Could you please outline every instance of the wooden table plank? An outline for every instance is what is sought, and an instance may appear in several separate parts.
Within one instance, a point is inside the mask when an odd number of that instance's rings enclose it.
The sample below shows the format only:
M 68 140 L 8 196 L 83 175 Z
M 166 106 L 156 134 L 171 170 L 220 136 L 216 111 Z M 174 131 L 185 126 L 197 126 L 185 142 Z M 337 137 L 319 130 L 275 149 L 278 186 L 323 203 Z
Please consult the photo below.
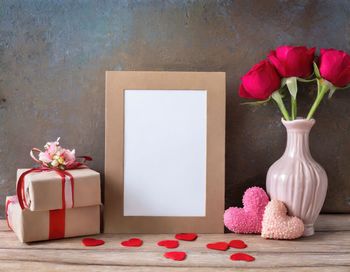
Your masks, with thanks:
M 316 222 L 315 227 L 316 231 L 350 231 L 350 215 L 348 214 L 321 214 Z M 0 220 L 0 232 L 3 231 L 9 231 L 7 225 L 6 220 Z
M 19 243 L 13 232 L 9 231 L 4 220 L 0 220 L 0 271 L 88 271 L 181 271 L 231 271 L 236 268 L 242 271 L 282 271 L 350 271 L 350 215 L 321 215 L 316 227 L 321 231 L 312 236 L 292 241 L 266 240 L 257 235 L 242 235 L 230 233 L 226 234 L 203 234 L 194 242 L 180 242 L 180 247 L 176 250 L 185 250 L 189 257 L 183 262 L 177 262 L 166 259 L 162 256 L 166 249 L 156 245 L 157 241 L 174 237 L 168 234 L 150 235 L 132 235 L 144 239 L 144 245 L 139 248 L 125 248 L 120 246 L 120 242 L 130 237 L 130 235 L 116 234 L 103 234 L 96 236 L 105 240 L 106 244 L 100 247 L 90 248 L 84 247 L 81 243 L 81 238 L 76 238 L 39 242 L 28 244 Z M 241 262 L 232 262 L 229 258 L 230 254 L 240 251 L 236 249 L 231 249 L 225 252 L 220 252 L 207 249 L 206 244 L 210 242 L 221 241 L 228 241 L 232 239 L 242 239 L 248 244 L 248 248 L 241 250 L 254 256 L 257 260 L 251 263 Z
M 143 266 L 130 266 L 88 265 L 57 264 L 41 262 L 27 262 L 1 261 L 0 271 L 14 271 L 12 272 L 21 271 L 33 271 L 37 272 L 48 271 L 60 271 L 83 272 L 95 272 L 104 271 L 108 272 L 112 271 L 121 272 L 211 272 L 215 271 L 222 272 L 234 271 L 255 272 L 292 272 L 296 271 L 301 272 L 329 272 L 333 271 L 340 272 L 349 272 L 349 266 L 335 266 L 313 267 L 285 267 L 283 268 L 279 267 L 264 269 L 266 268 L 238 268 L 233 266 L 229 268 L 215 268 L 215 269 L 208 267 L 165 267 Z
M 318 232 L 313 236 L 290 241 L 276 240 L 266 240 L 257 235 L 221 234 L 212 234 L 200 235 L 196 242 L 180 242 L 180 249 L 187 251 L 189 250 L 202 253 L 215 252 L 206 248 L 207 243 L 219 241 L 229 241 L 233 239 L 243 239 L 249 246 L 244 252 L 262 252 L 267 251 L 275 253 L 284 252 L 294 253 L 310 252 L 323 253 L 332 252 L 345 253 L 349 252 L 350 246 L 350 232 Z M 164 248 L 157 246 L 156 243 L 160 240 L 173 238 L 173 236 L 165 234 L 155 235 L 132 235 L 143 239 L 144 245 L 140 248 L 127 248 L 120 246 L 120 242 L 129 238 L 131 235 L 111 234 L 103 234 L 90 237 L 100 238 L 105 240 L 106 244 L 100 247 L 89 248 L 85 247 L 81 244 L 81 238 L 72 238 L 53 241 L 45 241 L 26 244 L 20 243 L 12 232 L 4 233 L 0 231 L 0 238 L 1 242 L 0 249 L 22 249 L 45 250 L 49 249 L 56 250 L 83 250 L 104 251 L 108 250 L 116 252 L 146 252 L 150 251 L 155 252 L 164 252 Z
M 73 250 L 69 249 L 59 250 L 55 249 L 37 250 L 29 249 L 0 249 L 0 260 L 8 261 L 13 260 L 17 261 L 48 262 L 55 264 L 92 265 L 127 266 L 154 266 L 165 267 L 169 266 L 192 267 L 209 267 L 214 268 L 225 267 L 229 268 L 236 267 L 263 268 L 280 267 L 311 267 L 315 266 L 318 267 L 334 265 L 343 266 L 350 266 L 350 252 L 346 253 L 342 253 L 332 252 L 330 257 L 330 252 L 325 253 L 309 252 L 269 252 L 243 251 L 252 255 L 257 259 L 253 262 L 232 262 L 228 257 L 237 250 L 231 250 L 227 252 L 200 252 L 192 250 L 187 250 L 188 256 L 185 262 L 177 262 L 167 259 L 162 256 L 163 252 L 147 251 L 122 251 L 100 250 Z
M 315 227 L 316 231 L 350 231 L 350 215 L 348 214 L 321 214 L 316 222 Z

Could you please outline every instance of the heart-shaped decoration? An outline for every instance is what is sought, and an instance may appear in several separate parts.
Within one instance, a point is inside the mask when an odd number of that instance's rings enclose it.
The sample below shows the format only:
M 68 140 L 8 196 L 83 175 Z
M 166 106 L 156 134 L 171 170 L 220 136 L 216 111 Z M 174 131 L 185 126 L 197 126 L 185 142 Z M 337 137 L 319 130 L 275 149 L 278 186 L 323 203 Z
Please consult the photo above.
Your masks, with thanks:
M 232 240 L 229 242 L 229 246 L 232 248 L 241 249 L 243 249 L 247 247 L 247 243 L 246 245 L 245 242 L 241 240 Z
M 232 231 L 238 233 L 261 233 L 262 225 L 262 221 L 265 208 L 269 201 L 269 199 L 266 193 L 262 188 L 257 187 L 253 187 L 246 190 L 243 197 L 243 208 L 233 207 L 226 210 L 224 214 L 224 223 L 227 228 Z
M 208 249 L 218 250 L 222 251 L 226 251 L 229 247 L 229 244 L 225 242 L 218 242 L 214 243 L 210 243 L 206 245 Z
M 179 242 L 176 240 L 164 240 L 160 241 L 156 244 L 159 246 L 164 246 L 166 248 L 177 248 L 179 246 Z
M 143 242 L 141 239 L 137 238 L 131 238 L 131 239 L 121 242 L 121 245 L 127 247 L 138 247 L 142 246 Z
M 234 261 L 245 261 L 250 262 L 255 260 L 256 259 L 252 256 L 248 254 L 244 253 L 235 253 L 230 256 L 230 259 Z
M 198 235 L 195 233 L 178 233 L 180 234 L 176 234 L 175 237 L 176 239 L 186 241 L 193 241 L 197 239 Z
M 304 231 L 304 225 L 302 220 L 297 217 L 287 215 L 287 209 L 283 202 L 278 200 L 271 200 L 266 207 L 263 219 L 262 226 L 262 231 L 261 235 L 263 238 L 278 239 L 294 239 L 298 238 L 302 236 Z
M 173 251 L 175 252 L 166 252 L 164 255 L 165 258 L 171 259 L 177 261 L 181 261 L 185 260 L 186 256 L 187 256 L 185 252 L 177 252 Z
M 103 240 L 92 238 L 84 238 L 83 240 L 82 238 L 82 243 L 86 246 L 99 246 L 105 244 L 105 241 Z

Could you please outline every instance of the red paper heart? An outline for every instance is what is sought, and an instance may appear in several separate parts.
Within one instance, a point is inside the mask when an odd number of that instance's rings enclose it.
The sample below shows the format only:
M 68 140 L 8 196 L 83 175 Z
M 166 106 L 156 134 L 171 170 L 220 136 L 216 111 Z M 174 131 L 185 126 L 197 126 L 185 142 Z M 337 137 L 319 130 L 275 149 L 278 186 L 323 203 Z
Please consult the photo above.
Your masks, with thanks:
M 247 247 L 247 243 L 246 245 L 245 242 L 241 240 L 232 240 L 229 242 L 229 246 L 232 248 L 242 249 Z
M 167 248 L 177 248 L 179 246 L 179 242 L 176 240 L 161 240 L 163 241 L 159 241 L 158 244 L 157 242 L 158 246 L 163 246 Z
M 252 256 L 248 254 L 242 253 L 235 253 L 230 256 L 230 259 L 234 261 L 245 261 L 250 262 L 255 260 L 256 259 Z
M 217 242 L 215 243 L 211 243 L 207 244 L 207 248 L 210 249 L 216 250 L 225 251 L 229 248 L 229 244 L 225 242 Z
M 99 246 L 104 244 L 105 242 L 106 241 L 102 240 L 91 238 L 84 238 L 83 240 L 82 238 L 82 243 L 86 246 Z
M 165 258 L 171 259 L 177 261 L 183 261 L 186 257 L 187 256 L 185 252 L 177 252 L 173 251 L 175 252 L 166 252 L 164 255 Z
M 131 238 L 131 239 L 121 242 L 121 245 L 127 247 L 138 247 L 142 246 L 143 242 L 141 239 L 137 238 Z
M 178 233 L 180 234 L 176 234 L 175 237 L 176 239 L 186 241 L 193 241 L 197 239 L 198 235 L 195 233 Z

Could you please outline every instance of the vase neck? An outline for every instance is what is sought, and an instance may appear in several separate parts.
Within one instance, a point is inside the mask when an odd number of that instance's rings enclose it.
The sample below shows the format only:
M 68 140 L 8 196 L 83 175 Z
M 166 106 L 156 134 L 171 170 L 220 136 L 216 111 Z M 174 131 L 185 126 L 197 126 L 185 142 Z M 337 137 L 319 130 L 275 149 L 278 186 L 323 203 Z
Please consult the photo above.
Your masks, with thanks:
M 315 122 L 315 120 L 298 119 L 293 121 L 282 121 L 287 131 L 287 142 L 286 149 L 284 155 L 289 157 L 298 158 L 312 158 L 309 147 L 309 134 L 311 129 Z

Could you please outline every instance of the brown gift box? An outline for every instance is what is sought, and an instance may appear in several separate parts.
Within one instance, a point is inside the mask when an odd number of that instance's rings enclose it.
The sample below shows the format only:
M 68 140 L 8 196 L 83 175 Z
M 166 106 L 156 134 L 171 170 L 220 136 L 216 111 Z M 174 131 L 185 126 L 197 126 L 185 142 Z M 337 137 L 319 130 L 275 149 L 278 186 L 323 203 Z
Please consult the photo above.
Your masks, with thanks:
M 65 192 L 62 192 L 62 181 L 60 176 L 54 171 L 45 171 L 41 172 L 32 172 L 25 176 L 24 183 L 24 187 L 27 206 L 32 211 L 44 211 L 60 209 L 63 207 L 62 196 Z M 73 176 L 74 180 L 73 195 L 74 203 L 74 207 L 92 206 L 101 204 L 100 174 L 99 173 L 88 168 L 81 168 L 83 169 L 65 170 Z M 22 173 L 29 169 L 18 169 L 17 174 L 17 181 Z M 65 186 L 66 190 L 70 190 L 70 186 Z M 68 204 L 67 208 L 70 208 Z
M 51 215 L 51 211 L 31 211 L 27 209 L 22 210 L 19 204 L 16 196 L 10 196 L 6 198 L 6 214 L 9 226 L 16 234 L 18 238 L 21 242 L 31 242 L 52 239 L 56 238 L 50 238 L 50 228 L 57 227 L 49 221 L 52 220 Z M 65 214 L 63 222 L 64 222 L 64 238 L 78 236 L 91 235 L 100 233 L 100 205 L 93 205 L 95 206 L 90 206 L 74 208 L 64 210 Z

